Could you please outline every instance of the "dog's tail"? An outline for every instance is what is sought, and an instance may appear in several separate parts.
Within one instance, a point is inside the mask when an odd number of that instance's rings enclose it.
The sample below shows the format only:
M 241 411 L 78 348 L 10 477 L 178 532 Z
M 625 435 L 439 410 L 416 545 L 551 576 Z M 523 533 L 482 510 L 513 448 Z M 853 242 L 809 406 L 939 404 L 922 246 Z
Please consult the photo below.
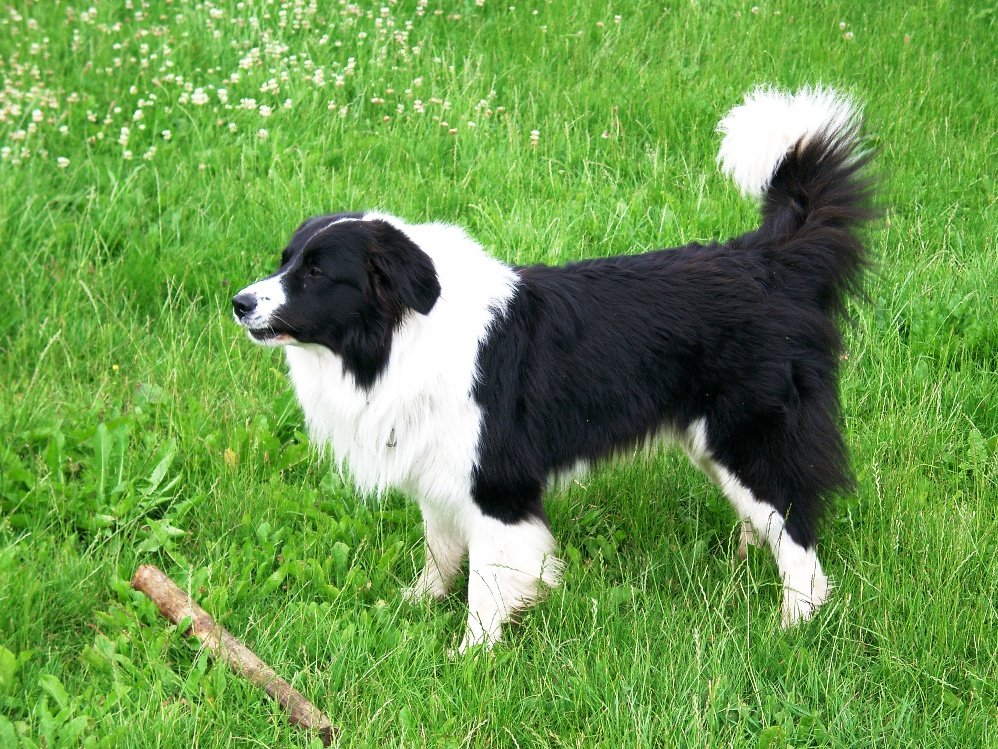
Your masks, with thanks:
M 755 235 L 755 242 L 775 251 L 774 259 L 784 270 L 787 290 L 805 296 L 828 314 L 841 313 L 848 294 L 859 292 L 862 275 L 870 260 L 858 232 L 861 225 L 876 215 L 872 205 L 872 182 L 863 170 L 872 155 L 862 150 L 858 141 L 860 116 L 852 100 L 826 88 L 805 89 L 793 95 L 763 88 L 746 95 L 744 103 L 734 108 L 717 126 L 723 137 L 718 157 L 722 172 L 731 176 L 742 192 L 762 199 L 762 226 Z

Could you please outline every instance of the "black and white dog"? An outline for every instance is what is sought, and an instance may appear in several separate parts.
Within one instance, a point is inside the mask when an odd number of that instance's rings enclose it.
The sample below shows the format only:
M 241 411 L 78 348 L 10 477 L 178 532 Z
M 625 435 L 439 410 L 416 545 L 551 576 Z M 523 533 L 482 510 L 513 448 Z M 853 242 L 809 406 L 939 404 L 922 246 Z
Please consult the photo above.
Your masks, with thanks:
M 439 223 L 413 224 L 383 213 L 343 213 L 310 218 L 294 232 L 275 273 L 234 296 L 234 314 L 254 342 L 285 347 L 290 374 L 314 442 L 327 446 L 363 492 L 399 488 L 418 500 L 425 524 L 425 566 L 407 595 L 442 598 L 469 557 L 468 624 L 460 649 L 496 642 L 512 613 L 533 603 L 543 587 L 557 585 L 561 568 L 541 500 L 552 477 L 660 437 L 678 441 L 695 464 L 720 487 L 742 522 L 741 554 L 748 543 L 769 544 L 783 581 L 782 625 L 809 618 L 830 591 L 815 550 L 818 522 L 830 496 L 850 486 L 850 473 L 839 423 L 837 380 L 841 340 L 837 323 L 848 295 L 858 290 L 867 260 L 857 229 L 871 216 L 865 155 L 857 144 L 858 116 L 850 100 L 824 88 L 790 95 L 760 88 L 722 120 L 719 162 L 743 192 L 761 198 L 761 227 L 722 244 L 694 245 L 636 255 L 586 260 L 561 267 L 511 267 L 493 258 L 460 228 Z

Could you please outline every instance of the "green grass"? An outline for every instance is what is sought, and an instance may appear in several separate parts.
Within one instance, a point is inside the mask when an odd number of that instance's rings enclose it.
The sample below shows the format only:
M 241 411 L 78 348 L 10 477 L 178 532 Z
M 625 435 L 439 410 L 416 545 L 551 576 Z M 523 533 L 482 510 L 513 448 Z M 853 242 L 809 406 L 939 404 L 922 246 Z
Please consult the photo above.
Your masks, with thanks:
M 0 746 L 309 746 L 272 705 L 181 636 L 126 582 L 139 563 L 155 562 L 335 720 L 343 746 L 747 746 L 751 747 L 998 746 L 998 407 L 998 388 L 995 11 L 988 2 L 918 2 L 877 10 L 865 2 L 674 3 L 444 2 L 374 4 L 372 13 L 331 2 L 220 2 L 107 4 L 13 3 L 0 19 L 0 427 Z M 766 552 L 735 562 L 735 521 L 721 495 L 672 452 L 607 467 L 548 500 L 552 524 L 568 562 L 565 585 L 527 615 L 492 655 L 449 660 L 464 623 L 461 596 L 432 607 L 407 607 L 398 596 L 422 561 L 418 510 L 399 496 L 364 505 L 308 447 L 279 353 L 251 346 L 229 320 L 229 296 L 273 266 L 283 241 L 304 215 L 377 206 L 410 219 L 460 222 L 503 260 L 557 262 L 732 235 L 754 226 L 755 212 L 717 172 L 715 123 L 756 82 L 835 84 L 864 102 L 886 216 L 868 235 L 879 262 L 868 302 L 854 305 L 841 390 L 859 490 L 841 501 L 823 536 L 822 560 L 837 584 L 832 601 L 806 627 L 780 632 L 778 576 Z M 274 109 L 269 117 L 239 106 L 245 97 Z

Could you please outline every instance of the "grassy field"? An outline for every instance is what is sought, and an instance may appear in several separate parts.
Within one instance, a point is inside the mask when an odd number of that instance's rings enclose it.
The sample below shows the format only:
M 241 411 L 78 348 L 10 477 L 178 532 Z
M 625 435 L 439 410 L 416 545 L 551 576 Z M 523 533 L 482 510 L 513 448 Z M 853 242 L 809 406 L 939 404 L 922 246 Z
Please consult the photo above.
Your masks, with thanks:
M 281 0 L 87 3 L 20 0 L 0 14 L 0 472 L 0 747 L 314 746 L 254 690 L 211 661 L 127 584 L 137 565 L 152 561 L 197 595 L 204 606 L 334 718 L 342 746 L 716 747 L 998 746 L 998 331 L 996 13 L 989 2 L 780 2 L 391 2 L 369 5 Z M 422 561 L 418 509 L 398 495 L 365 505 L 309 448 L 279 352 L 253 347 L 230 321 L 230 295 L 274 266 L 282 242 L 305 215 L 376 206 L 411 219 L 458 221 L 500 257 L 513 262 L 560 262 L 732 235 L 753 227 L 757 213 L 715 170 L 716 122 L 755 83 L 836 85 L 864 102 L 886 215 L 867 235 L 880 263 L 867 302 L 855 305 L 841 387 L 859 491 L 841 499 L 820 548 L 836 594 L 813 622 L 788 633 L 779 630 L 779 582 L 768 551 L 735 561 L 736 522 L 720 493 L 670 451 L 605 468 L 548 500 L 552 525 L 568 563 L 565 585 L 527 615 L 492 655 L 447 659 L 463 629 L 463 600 L 412 609 L 398 595 Z

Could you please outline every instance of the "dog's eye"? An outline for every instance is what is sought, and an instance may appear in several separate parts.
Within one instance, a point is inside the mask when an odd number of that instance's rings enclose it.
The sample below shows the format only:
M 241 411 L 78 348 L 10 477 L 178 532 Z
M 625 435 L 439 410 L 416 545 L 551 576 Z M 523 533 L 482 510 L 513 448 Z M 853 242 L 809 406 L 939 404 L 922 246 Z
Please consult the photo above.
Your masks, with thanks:
M 318 277 L 322 275 L 322 271 L 317 267 L 313 266 L 308 270 L 307 275 L 310 277 Z

